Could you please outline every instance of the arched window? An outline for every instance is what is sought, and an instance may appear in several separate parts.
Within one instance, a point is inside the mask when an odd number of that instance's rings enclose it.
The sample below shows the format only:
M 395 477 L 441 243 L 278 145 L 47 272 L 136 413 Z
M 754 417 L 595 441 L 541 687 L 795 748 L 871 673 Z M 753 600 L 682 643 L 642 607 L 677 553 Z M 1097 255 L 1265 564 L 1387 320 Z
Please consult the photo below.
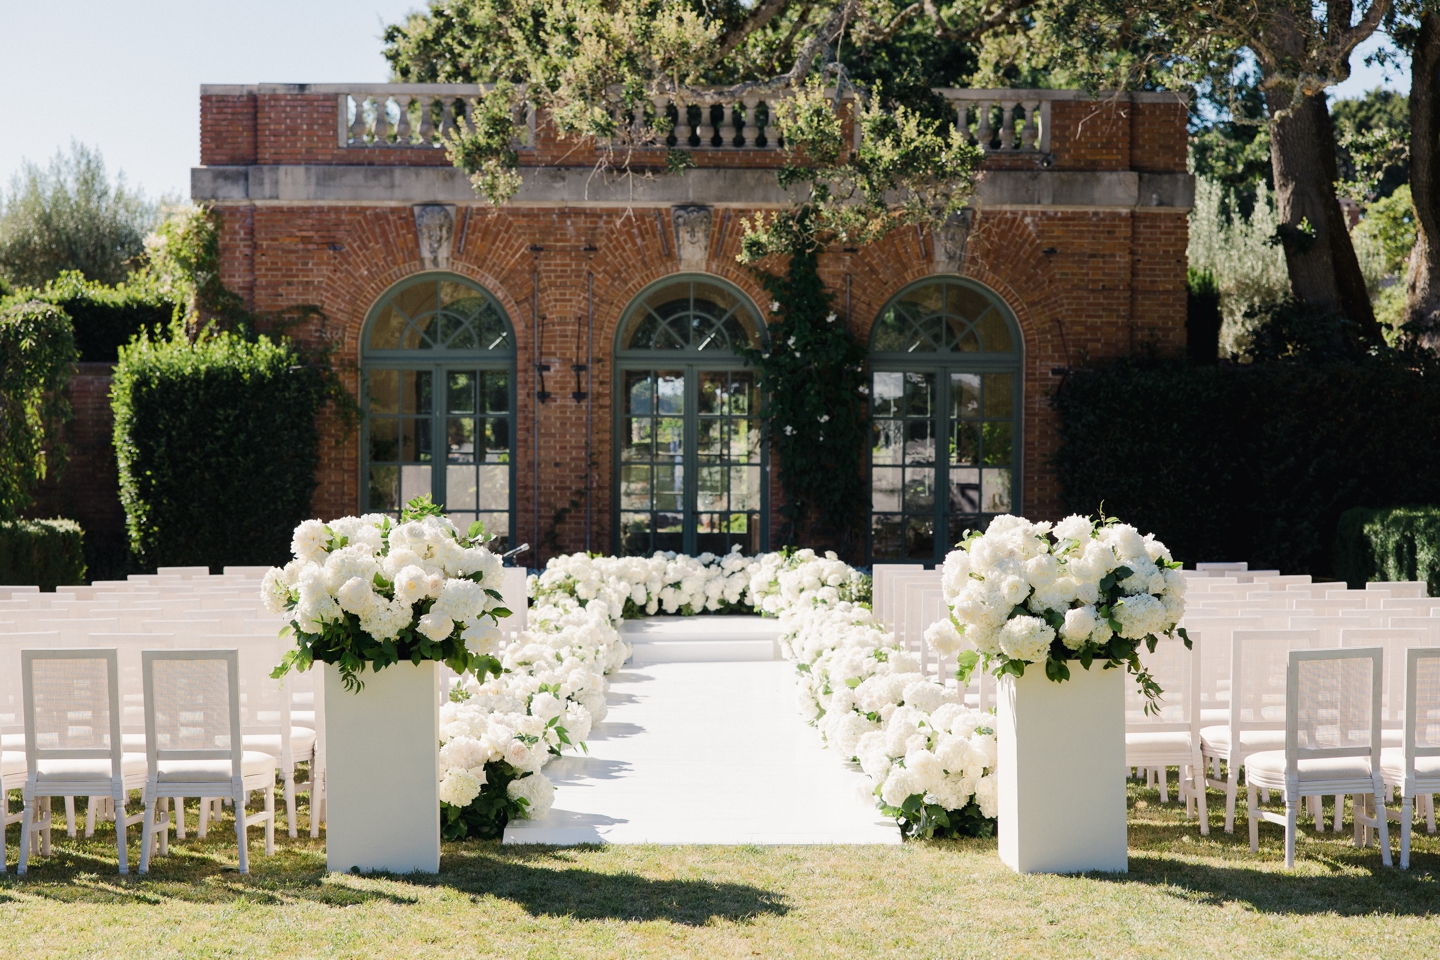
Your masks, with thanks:
M 398 514 L 409 499 L 429 492 L 462 531 L 477 519 L 507 547 L 513 540 L 515 335 L 505 311 L 490 293 L 472 281 L 454 274 L 428 273 L 406 279 L 386 292 L 370 311 L 362 341 L 364 423 L 362 427 L 362 510 Z
M 908 286 L 883 309 L 871 334 L 871 559 L 939 562 L 967 528 L 982 528 L 992 516 L 1018 509 L 1021 485 L 1021 337 L 1011 313 L 993 291 L 957 278 L 934 278 Z
M 765 452 L 758 420 L 760 400 L 756 377 L 735 352 L 735 346 L 758 346 L 764 333 L 760 315 L 750 300 L 732 286 L 711 276 L 670 277 L 643 291 L 623 314 L 617 335 L 615 481 L 616 550 L 623 555 L 647 555 L 657 550 L 725 553 L 736 543 L 749 553 L 764 549 L 767 511 Z

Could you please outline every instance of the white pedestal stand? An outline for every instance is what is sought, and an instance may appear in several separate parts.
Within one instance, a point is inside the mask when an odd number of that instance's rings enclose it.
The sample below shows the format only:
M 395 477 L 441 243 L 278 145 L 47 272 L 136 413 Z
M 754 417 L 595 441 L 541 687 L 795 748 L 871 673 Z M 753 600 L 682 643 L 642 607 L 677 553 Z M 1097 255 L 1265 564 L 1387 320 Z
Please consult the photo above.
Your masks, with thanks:
M 1028 666 L 1023 678 L 1007 676 L 1000 680 L 998 702 L 998 844 L 1001 861 L 1019 873 L 1126 872 L 1128 867 L 1125 777 L 1124 669 L 1103 670 L 1098 661 L 1087 671 L 1076 661 L 1070 661 L 1071 679 L 1058 684 L 1048 680 L 1041 665 Z
M 345 871 L 438 872 L 440 856 L 437 663 L 428 660 L 417 666 L 407 662 L 360 674 L 365 686 L 357 693 L 344 689 L 337 667 L 324 665 L 324 692 L 327 739 L 327 869 Z

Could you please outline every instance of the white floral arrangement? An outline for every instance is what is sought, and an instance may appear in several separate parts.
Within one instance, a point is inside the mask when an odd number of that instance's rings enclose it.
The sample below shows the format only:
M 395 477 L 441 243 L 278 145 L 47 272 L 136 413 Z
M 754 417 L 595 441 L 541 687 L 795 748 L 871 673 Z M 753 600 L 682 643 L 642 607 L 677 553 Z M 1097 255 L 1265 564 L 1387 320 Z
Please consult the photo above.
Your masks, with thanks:
M 1041 666 L 1048 678 L 1058 683 L 1070 678 L 1069 662 L 1078 661 L 1087 671 L 1097 659 L 1107 668 L 1128 667 L 1152 706 L 1161 692 L 1138 658 L 1142 642 L 1153 652 L 1160 635 L 1178 635 L 1189 645 L 1184 629 L 1176 627 L 1184 612 L 1185 579 L 1163 542 L 1113 518 L 1090 519 L 1075 514 L 1054 525 L 1007 515 L 994 518 L 985 533 L 973 532 L 945 559 L 942 584 L 952 617 L 931 627 L 926 638 L 940 654 L 958 657 L 957 680 L 963 684 L 977 666 L 999 675 L 1023 676 L 1028 665 Z
M 315 660 L 336 665 L 347 689 L 359 691 L 365 669 L 379 670 L 400 662 L 442 661 L 458 673 L 497 671 L 498 619 L 509 615 L 499 593 L 502 563 L 485 545 L 481 524 L 463 536 L 427 497 L 412 500 L 398 523 L 385 514 L 344 517 L 329 523 L 307 519 L 295 529 L 292 539 L 293 558 L 284 568 L 271 568 L 262 580 L 261 593 L 268 610 L 288 614 L 297 643 L 275 670 L 277 678 L 292 668 L 307 670 Z
M 753 559 L 742 554 L 738 545 L 722 556 L 706 552 L 696 557 L 661 551 L 650 557 L 601 557 L 581 553 L 550 558 L 544 571 L 530 580 L 529 595 L 538 601 L 561 594 L 585 602 L 599 599 L 609 607 L 613 619 L 661 614 L 676 615 L 727 612 L 749 607 L 746 596 Z

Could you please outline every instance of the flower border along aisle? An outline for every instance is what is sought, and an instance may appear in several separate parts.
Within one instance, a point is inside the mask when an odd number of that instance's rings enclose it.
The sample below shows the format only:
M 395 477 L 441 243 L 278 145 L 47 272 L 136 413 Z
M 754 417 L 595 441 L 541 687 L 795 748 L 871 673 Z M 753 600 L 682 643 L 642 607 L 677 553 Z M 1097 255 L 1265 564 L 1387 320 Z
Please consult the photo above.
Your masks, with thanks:
M 935 630 L 932 639 L 945 651 L 958 653 L 961 684 L 977 666 L 991 671 L 1001 680 L 998 712 L 1001 779 L 999 783 L 1000 855 L 1005 863 L 1020 872 L 1124 871 L 1127 867 L 1125 786 L 1117 772 L 1124 767 L 1124 668 L 1132 674 L 1152 707 L 1162 692 L 1140 662 L 1141 643 L 1153 652 L 1159 635 L 1178 633 L 1188 648 L 1191 640 L 1176 625 L 1184 613 L 1184 578 L 1165 545 L 1112 518 L 1090 519 L 1074 515 L 1054 525 L 1000 515 L 983 534 L 973 532 L 945 559 L 943 585 L 956 631 Z M 1085 670 L 1077 676 L 1070 668 L 1075 661 Z M 1044 678 L 1027 668 L 1042 665 Z M 960 651 L 962 639 L 975 649 Z

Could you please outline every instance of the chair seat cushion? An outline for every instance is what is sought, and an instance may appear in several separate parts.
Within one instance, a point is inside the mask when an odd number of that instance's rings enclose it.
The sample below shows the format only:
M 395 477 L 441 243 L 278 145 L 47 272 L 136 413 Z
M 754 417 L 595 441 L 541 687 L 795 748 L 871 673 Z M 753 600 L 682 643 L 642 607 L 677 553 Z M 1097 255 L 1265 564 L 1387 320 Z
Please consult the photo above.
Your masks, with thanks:
M 23 752 L 25 748 L 25 735 L 22 733 L 0 734 L 0 749 L 8 751 L 18 750 Z
M 311 710 L 292 710 L 291 715 L 291 720 L 292 726 L 303 726 L 314 730 L 316 725 L 315 716 L 315 711 Z
M 1299 781 L 1344 780 L 1368 780 L 1371 776 L 1370 757 L 1351 757 L 1300 759 L 1297 764 Z M 1253 753 L 1244 760 L 1247 782 L 1252 776 L 1257 780 L 1263 779 L 1267 782 L 1284 781 L 1286 769 L 1286 755 L 1282 749 Z
M 1191 743 L 1190 734 L 1185 731 L 1162 731 L 1158 732 L 1126 732 L 1126 758 L 1165 757 L 1191 756 Z
M 1381 733 L 1381 738 L 1382 746 L 1403 746 L 1404 742 L 1404 733 L 1403 729 L 1397 728 L 1382 728 Z
M 108 780 L 112 778 L 111 761 L 107 759 L 42 759 L 37 762 L 37 780 L 43 782 L 85 781 Z M 124 752 L 122 756 L 122 776 L 128 778 L 134 776 L 144 776 L 148 771 L 147 759 L 144 753 Z
M 315 731 L 309 728 L 292 726 L 290 741 L 292 759 L 299 761 L 308 760 L 312 755 L 316 739 Z M 242 740 L 244 750 L 262 752 L 277 758 L 281 755 L 282 734 L 244 734 Z
M 228 781 L 232 778 L 231 761 L 227 759 L 172 760 L 158 760 L 157 780 L 161 782 Z M 242 776 L 247 777 L 265 774 L 268 770 L 272 775 L 276 768 L 275 758 L 267 753 L 255 751 L 244 751 L 242 755 Z
M 1285 742 L 1285 730 L 1241 730 L 1240 743 L 1243 748 L 1254 749 L 1272 749 L 1278 747 L 1283 749 Z M 1208 753 L 1223 752 L 1230 750 L 1230 726 L 1227 724 L 1203 727 L 1200 731 L 1203 749 Z
M 1388 781 L 1399 782 L 1405 775 L 1404 747 L 1383 747 L 1381 759 L 1382 773 Z M 1420 756 L 1415 758 L 1415 769 L 1418 780 L 1440 780 L 1440 756 Z
M 25 774 L 27 770 L 26 754 L 22 751 L 4 750 L 0 755 L 0 775 L 7 777 L 17 774 Z

